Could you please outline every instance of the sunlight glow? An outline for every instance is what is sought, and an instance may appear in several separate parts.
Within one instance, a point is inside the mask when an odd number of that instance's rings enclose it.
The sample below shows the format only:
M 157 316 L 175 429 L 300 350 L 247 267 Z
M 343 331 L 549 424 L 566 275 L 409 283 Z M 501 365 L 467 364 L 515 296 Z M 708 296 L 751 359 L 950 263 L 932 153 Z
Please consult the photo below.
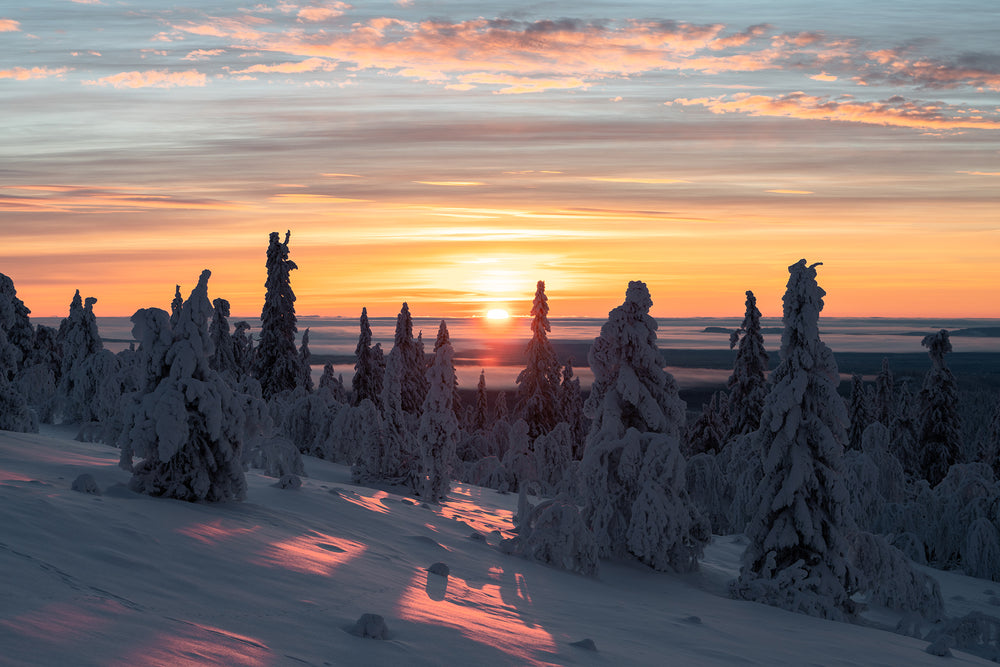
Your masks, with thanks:
M 490 309 L 487 313 L 486 317 L 491 320 L 506 320 L 509 318 L 509 314 L 506 310 L 502 309 Z
M 453 628 L 468 638 L 513 656 L 519 664 L 551 664 L 542 657 L 557 650 L 552 634 L 532 621 L 531 600 L 524 577 L 519 573 L 499 569 L 495 574 L 491 570 L 491 576 L 497 583 L 476 582 L 473 587 L 459 577 L 451 576 L 444 580 L 423 570 L 417 571 L 399 601 L 399 615 L 406 620 Z
M 282 568 L 308 574 L 315 574 L 321 576 L 329 576 L 339 566 L 361 555 L 368 548 L 364 544 L 314 531 L 307 534 L 269 545 L 255 562 L 265 566 Z

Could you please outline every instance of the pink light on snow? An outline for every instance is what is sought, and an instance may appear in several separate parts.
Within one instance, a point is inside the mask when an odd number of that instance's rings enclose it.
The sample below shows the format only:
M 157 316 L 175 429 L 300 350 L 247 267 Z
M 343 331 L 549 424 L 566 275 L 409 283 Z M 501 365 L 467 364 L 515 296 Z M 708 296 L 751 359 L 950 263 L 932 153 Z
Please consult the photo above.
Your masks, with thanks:
M 213 521 L 197 524 L 177 529 L 177 532 L 209 545 L 217 543 L 224 539 L 244 534 L 252 533 L 258 531 L 260 526 L 243 527 L 227 526 L 223 526 L 223 519 L 217 519 Z
M 253 562 L 262 566 L 282 568 L 307 574 L 330 576 L 337 567 L 361 555 L 368 548 L 364 544 L 314 531 L 310 533 L 269 545 Z
M 0 619 L 0 627 L 24 637 L 49 643 L 65 644 L 86 639 L 100 628 L 109 624 L 111 614 L 123 611 L 117 604 L 106 600 L 88 600 L 81 603 L 56 602 L 9 619 Z M 97 607 L 91 611 L 88 607 Z
M 532 620 L 532 603 L 524 577 L 518 573 L 507 576 L 500 568 L 491 568 L 490 575 L 497 583 L 476 584 L 472 587 L 458 577 L 450 576 L 446 579 L 421 570 L 416 573 L 400 598 L 398 609 L 399 616 L 407 620 L 452 628 L 472 640 L 494 648 L 511 656 L 517 664 L 547 665 L 552 663 L 544 659 L 546 653 L 555 655 L 556 645 L 551 634 Z
M 191 622 L 174 620 L 181 626 L 174 631 L 161 633 L 155 636 L 153 640 L 111 664 L 115 667 L 124 667 L 135 665 L 173 667 L 194 667 L 208 664 L 231 665 L 240 665 L 248 667 L 264 667 L 276 664 L 275 657 L 267 645 L 251 637 L 231 632 L 223 629 Z

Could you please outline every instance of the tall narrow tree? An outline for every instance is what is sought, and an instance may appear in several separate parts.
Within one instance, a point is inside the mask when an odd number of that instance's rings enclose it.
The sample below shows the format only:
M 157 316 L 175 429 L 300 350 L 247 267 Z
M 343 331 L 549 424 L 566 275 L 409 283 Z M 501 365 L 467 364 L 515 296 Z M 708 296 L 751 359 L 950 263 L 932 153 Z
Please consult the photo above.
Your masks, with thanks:
M 359 337 L 355 352 L 355 371 L 352 381 L 352 405 L 358 406 L 363 400 L 368 399 L 377 404 L 382 392 L 384 369 L 382 365 L 381 348 L 373 344 L 373 337 L 366 308 L 363 307 L 359 322 Z
M 418 414 L 427 392 L 428 388 L 422 341 L 413 338 L 413 326 L 408 304 L 404 302 L 398 315 L 394 337 L 393 348 L 389 353 L 399 355 L 402 363 L 401 394 L 403 410 L 411 414 Z
M 516 380 L 518 387 L 515 413 L 528 424 L 529 436 L 533 439 L 551 430 L 559 420 L 558 399 L 561 376 L 561 370 L 553 347 L 547 336 L 551 329 L 548 317 L 549 307 L 547 301 L 544 281 L 538 281 L 531 311 L 532 319 L 531 327 L 532 337 L 527 346 L 526 353 L 527 360 L 525 369 L 521 371 Z
M 442 319 L 438 337 L 443 343 L 435 350 L 433 362 L 427 372 L 429 388 L 422 406 L 419 428 L 417 434 L 422 464 L 421 471 L 422 486 L 421 497 L 430 502 L 438 502 L 446 497 L 450 488 L 451 462 L 455 455 L 459 429 L 453 408 L 454 384 L 455 380 L 454 351 L 449 341 L 446 324 Z
M 475 430 L 485 430 L 489 422 L 488 399 L 486 388 L 485 370 L 481 368 L 481 373 L 477 387 L 476 402 L 471 426 Z
M 761 314 L 757 307 L 754 292 L 747 290 L 746 295 L 746 309 L 745 316 L 740 328 L 733 332 L 730 339 L 731 348 L 738 346 L 733 372 L 728 379 L 729 401 L 730 435 L 739 435 L 752 432 L 758 428 L 765 398 L 768 392 L 767 374 L 769 357 L 764 346 L 760 320 Z
M 846 515 L 847 493 L 843 480 L 842 463 L 847 421 L 846 407 L 836 390 L 840 375 L 831 350 L 820 340 L 818 323 L 825 293 L 816 282 L 816 268 L 802 260 L 789 268 L 790 276 L 784 298 L 784 330 L 780 355 L 781 361 L 773 376 L 773 386 L 766 399 L 758 431 L 753 434 L 755 450 L 763 456 L 764 478 L 757 488 L 752 505 L 756 510 L 745 531 L 749 541 L 739 578 L 732 585 L 734 596 L 817 616 L 843 619 L 853 616 L 852 594 L 855 578 L 848 560 L 848 544 L 844 535 L 851 519 Z
M 927 347 L 932 366 L 925 376 L 919 398 L 921 409 L 918 442 L 921 453 L 921 477 L 934 486 L 944 479 L 950 466 L 961 462 L 961 422 L 958 410 L 958 391 L 955 377 L 945 362 L 945 355 L 952 350 L 948 330 L 941 330 L 922 339 L 922 346 Z
M 293 389 L 301 375 L 301 362 L 296 345 L 297 321 L 295 313 L 295 296 L 290 283 L 290 271 L 297 269 L 296 263 L 289 259 L 289 247 L 290 231 L 286 231 L 284 243 L 277 232 L 270 233 L 266 264 L 267 272 L 265 301 L 261 316 L 261 339 L 256 351 L 255 364 L 255 373 L 261 385 L 263 397 L 267 400 L 280 392 Z

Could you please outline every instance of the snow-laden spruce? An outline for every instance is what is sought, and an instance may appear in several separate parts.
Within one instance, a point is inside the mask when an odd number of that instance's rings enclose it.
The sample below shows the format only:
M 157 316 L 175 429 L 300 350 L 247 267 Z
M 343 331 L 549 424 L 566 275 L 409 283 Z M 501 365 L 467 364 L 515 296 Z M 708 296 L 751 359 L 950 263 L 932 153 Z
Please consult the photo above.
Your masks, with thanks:
M 414 339 L 412 317 L 407 303 L 404 302 L 398 315 L 394 336 L 393 347 L 390 354 L 400 354 L 402 374 L 401 379 L 402 404 L 404 411 L 410 414 L 419 414 L 423 402 L 428 390 L 428 380 L 426 374 L 427 366 L 422 342 L 422 338 Z
M 260 382 L 264 398 L 269 399 L 280 392 L 293 389 L 301 377 L 301 361 L 295 342 L 297 330 L 297 322 L 294 305 L 296 298 L 290 283 L 290 272 L 298 267 L 289 257 L 289 247 L 290 231 L 287 232 L 283 243 L 278 232 L 270 232 L 266 264 L 267 270 L 265 303 L 262 309 L 260 342 L 256 349 L 255 362 L 255 375 Z
M 365 398 L 377 403 L 382 392 L 383 376 L 385 372 L 385 363 L 380 344 L 373 344 L 373 336 L 367 312 L 367 308 L 363 307 L 359 322 L 359 337 L 355 352 L 355 372 L 352 378 L 352 405 L 359 405 Z
M 499 550 L 561 569 L 589 576 L 596 576 L 599 568 L 598 547 L 595 538 L 584 522 L 576 505 L 561 497 L 543 502 L 529 509 L 525 518 L 519 523 L 517 535 L 500 543 Z
M 544 281 L 538 281 L 531 311 L 532 320 L 531 325 L 532 336 L 526 348 L 526 366 L 519 374 L 516 380 L 518 386 L 516 414 L 527 422 L 529 429 L 529 436 L 533 439 L 551 430 L 559 420 L 558 401 L 561 373 L 561 369 L 551 342 L 548 338 L 551 327 L 548 318 L 549 307 L 547 301 Z
M 584 502 L 583 517 L 598 543 L 599 554 L 603 557 L 633 556 L 658 569 L 691 570 L 710 536 L 709 527 L 686 495 L 684 463 L 678 440 L 684 426 L 684 406 L 672 376 L 663 369 L 663 358 L 656 344 L 656 322 L 648 313 L 653 303 L 644 282 L 630 281 L 624 303 L 611 311 L 588 355 L 595 378 L 584 410 L 593 420 L 579 470 L 579 484 Z
M 946 476 L 951 465 L 961 462 L 961 423 L 958 411 L 958 391 L 955 377 L 946 364 L 945 355 L 953 350 L 947 329 L 922 338 L 922 346 L 927 347 L 932 366 L 925 376 L 919 397 L 920 415 L 918 446 L 921 453 L 920 466 L 920 476 L 934 486 Z
M 583 403 L 582 392 L 579 378 L 574 376 L 572 357 L 567 362 L 563 368 L 562 379 L 559 392 L 559 421 L 564 422 L 569 426 L 572 439 L 571 459 L 576 460 L 581 459 L 587 432 L 586 421 L 583 410 Z
M 29 406 L 25 397 L 13 383 L 24 358 L 23 350 L 10 339 L 17 336 L 18 313 L 16 307 L 17 300 L 14 291 L 13 284 L 7 276 L 0 274 L 0 430 L 38 433 L 38 416 Z
M 845 533 L 852 525 L 846 513 L 848 498 L 843 480 L 842 459 L 846 436 L 847 410 L 836 389 L 840 377 L 832 352 L 820 339 L 818 323 L 825 293 L 816 282 L 816 268 L 802 260 L 788 268 L 790 275 L 783 301 L 784 328 L 780 357 L 763 410 L 759 430 L 752 435 L 753 447 L 763 458 L 763 478 L 754 495 L 752 506 L 756 511 L 746 529 L 748 544 L 739 578 L 731 586 L 732 595 L 811 615 L 844 620 L 855 615 L 851 598 L 856 578 L 848 557 L 849 548 Z
M 101 378 L 95 371 L 93 359 L 103 348 L 93 308 L 97 301 L 93 296 L 82 300 L 78 289 L 71 303 L 68 317 L 62 320 L 57 339 L 62 351 L 60 379 L 57 389 L 58 410 L 62 422 L 90 422 L 94 417 L 91 403 Z
M 176 326 L 171 329 L 167 312 L 155 308 L 139 310 L 132 318 L 134 337 L 138 340 L 144 379 L 142 391 L 123 402 L 125 427 L 120 442 L 123 467 L 132 467 L 132 453 L 143 458 L 134 467 L 130 488 L 144 493 L 190 501 L 242 500 L 246 493 L 246 482 L 241 462 L 241 450 L 246 420 L 241 403 L 227 382 L 209 364 L 213 349 L 208 327 L 212 314 L 207 288 L 210 272 L 206 269 L 178 313 Z
M 420 495 L 426 502 L 438 502 L 446 497 L 450 489 L 451 463 L 455 455 L 459 429 L 453 408 L 454 387 L 455 383 L 454 350 L 448 339 L 446 324 L 442 319 L 439 330 L 438 339 L 441 343 L 434 353 L 433 361 L 426 375 L 429 388 L 422 406 L 417 438 L 421 458 Z
M 764 345 L 760 322 L 761 314 L 756 305 L 756 298 L 752 291 L 746 291 L 745 316 L 740 328 L 730 335 L 730 348 L 738 346 L 733 372 L 728 379 L 730 434 L 737 435 L 753 432 L 758 428 L 762 409 L 768 390 L 767 374 L 769 357 Z

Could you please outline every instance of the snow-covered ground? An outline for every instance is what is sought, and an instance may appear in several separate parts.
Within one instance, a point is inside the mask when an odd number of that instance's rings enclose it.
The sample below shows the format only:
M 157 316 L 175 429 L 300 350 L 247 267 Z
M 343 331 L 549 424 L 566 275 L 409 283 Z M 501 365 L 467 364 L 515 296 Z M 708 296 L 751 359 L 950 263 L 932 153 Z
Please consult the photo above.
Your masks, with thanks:
M 498 552 L 496 530 L 507 533 L 517 497 L 465 485 L 454 486 L 450 501 L 427 508 L 401 494 L 351 485 L 347 468 L 306 457 L 307 477 L 297 491 L 278 488 L 274 479 L 249 470 L 247 502 L 211 505 L 153 498 L 127 491 L 128 474 L 117 467 L 118 451 L 105 445 L 75 442 L 72 429 L 47 427 L 41 435 L 0 432 L 0 660 L 3 665 L 614 665 L 932 665 L 993 664 L 954 650 L 951 659 L 927 654 L 928 642 L 880 629 L 820 620 L 726 597 L 727 581 L 736 575 L 742 547 L 737 537 L 716 537 L 697 573 L 681 576 L 658 573 L 636 564 L 603 563 L 599 580 L 569 574 Z M 1000 616 L 1000 585 L 951 573 L 937 573 L 950 616 L 974 610 Z M 350 632 L 363 613 L 381 614 L 389 631 L 385 640 L 358 637 Z M 83 472 L 96 478 L 100 496 L 70 490 L 72 482 Z M 893 615 L 875 610 L 871 621 L 894 626 Z M 448 577 L 427 572 L 435 562 L 448 565 Z M 597 652 L 572 644 L 591 639 Z

